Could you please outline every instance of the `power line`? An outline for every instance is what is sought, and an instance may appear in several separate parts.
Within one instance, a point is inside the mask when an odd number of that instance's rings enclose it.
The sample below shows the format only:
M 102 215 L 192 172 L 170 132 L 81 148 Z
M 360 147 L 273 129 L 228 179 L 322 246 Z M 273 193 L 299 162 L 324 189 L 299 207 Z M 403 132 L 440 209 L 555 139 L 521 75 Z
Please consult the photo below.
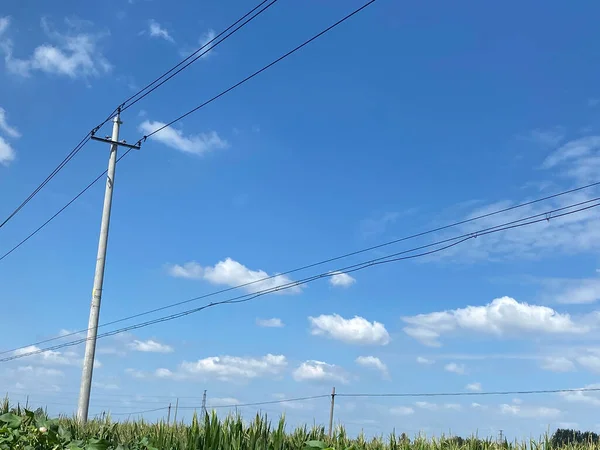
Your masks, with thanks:
M 154 412 L 168 409 L 168 407 L 163 407 L 159 408 L 151 409 L 141 411 L 131 412 L 119 412 L 113 413 L 115 412 L 109 412 L 109 415 L 138 415 L 146 413 Z
M 523 395 L 547 394 L 564 393 L 587 392 L 600 392 L 600 388 L 578 388 L 576 389 L 560 389 L 538 390 L 504 391 L 472 392 L 450 392 L 428 393 L 358 393 L 354 394 L 350 393 L 347 394 L 343 393 L 336 394 L 336 397 L 363 397 L 367 398 L 382 397 L 440 397 L 483 396 Z
M 28 203 L 63 169 L 82 149 L 90 140 L 95 131 L 94 130 L 87 133 L 73 149 L 46 178 L 43 182 L 39 184 L 29 196 L 0 224 L 0 229 L 7 223 Z M 112 117 L 117 110 L 115 108 L 104 122 L 105 124 Z
M 306 45 L 332 29 L 359 12 L 376 0 L 372 0 L 351 13 L 279 58 L 261 69 L 195 108 L 191 111 L 181 116 L 177 119 L 147 135 L 138 141 L 138 144 L 170 125 L 207 105 L 222 96 L 231 91 L 288 56 L 289 56 Z M 144 90 L 148 88 L 188 59 L 208 45 L 211 45 L 207 50 L 198 55 L 192 60 L 145 93 L 133 102 L 126 106 L 121 105 L 119 108 L 122 112 L 152 92 L 174 76 L 186 68 L 192 63 L 229 37 L 274 4 L 277 0 L 270 0 L 272 1 L 228 34 L 222 39 L 213 45 L 210 44 L 219 36 L 217 36 L 180 63 L 144 88 L 138 93 L 126 100 L 126 102 L 133 98 Z M 6 257 L 23 244 L 31 237 L 43 228 L 67 207 L 95 183 L 99 179 L 96 179 L 74 199 L 70 202 L 54 216 L 16 246 L 0 258 L 0 261 Z M 263 1 L 249 12 L 221 33 L 218 35 L 222 35 L 266 2 L 267 1 Z M 87 139 L 96 132 L 111 118 L 109 117 L 88 134 Z
M 231 91 L 268 69 L 320 37 L 358 13 L 376 1 L 377 0 L 371 0 L 347 15 L 335 23 L 331 25 L 296 47 L 260 69 L 245 78 L 239 82 L 203 103 L 150 133 L 142 137 L 138 143 L 144 141 L 149 137 L 159 132 L 169 126 L 179 121 L 200 109 L 210 103 Z
M 10 213 L 0 224 L 0 229 L 7 223 L 25 206 L 53 179 L 62 169 L 87 143 L 90 139 L 90 133 L 88 133 L 75 147 L 47 177 L 43 182 L 39 184 L 29 196 L 19 204 L 17 208 Z
M 157 78 L 121 103 L 120 109 L 123 111 L 129 108 L 141 100 L 192 64 L 211 50 L 234 34 L 269 8 L 279 0 L 263 0 L 257 5 L 213 38 L 204 44 L 194 52 Z M 24 200 L 18 206 L 5 220 L 0 223 L 0 229 L 7 223 L 43 189 L 81 150 L 95 133 L 105 124 L 110 120 L 118 108 L 112 111 L 110 115 L 83 138 L 74 148 L 34 191 Z M 257 12 L 257 10 L 267 2 L 271 2 Z M 229 33 L 217 42 L 214 42 L 228 32 Z M 199 52 L 208 47 L 203 53 Z M 229 31 L 235 27 L 232 32 Z
M 435 242 L 370 260 L 340 268 L 336 270 L 324 272 L 313 276 L 274 287 L 216 302 L 212 302 L 202 306 L 110 331 L 97 335 L 98 339 L 176 319 L 216 306 L 227 304 L 235 304 L 247 302 L 264 295 L 285 290 L 303 285 L 316 280 L 330 277 L 340 272 L 351 273 L 373 266 L 421 257 L 440 252 L 472 239 L 490 234 L 543 222 L 573 214 L 600 206 L 600 202 L 570 211 L 554 214 L 555 212 L 569 209 L 575 206 L 599 200 L 599 198 L 593 200 L 582 202 L 542 213 L 519 219 L 477 231 L 441 240 Z M 87 337 L 40 349 L 21 353 L 0 359 L 0 363 L 76 345 L 86 342 Z M 416 254 L 405 256 L 400 256 L 420 250 L 438 246 L 443 244 L 449 244 L 442 247 Z
M 279 0 L 270 0 L 270 3 L 242 23 L 220 40 L 216 42 L 215 41 L 255 11 L 269 0 L 264 0 L 235 22 L 209 41 L 202 46 L 193 53 L 171 69 L 125 101 L 123 104 L 123 111 L 131 107 L 168 81 L 179 73 L 184 70 L 204 55 L 234 34 L 250 22 L 275 4 Z M 193 57 L 192 60 L 163 80 L 159 80 Z M 130 103 L 125 104 L 146 90 L 159 81 L 161 82 Z M 199 54 L 198 53 L 206 47 L 210 47 L 203 52 Z
M 327 394 L 322 394 L 324 395 L 319 395 L 303 397 L 292 398 L 269 401 L 256 402 L 250 403 L 242 403 L 223 405 L 213 405 L 215 406 L 208 405 L 205 407 L 211 409 L 224 408 L 245 407 L 278 404 L 292 402 L 306 401 L 315 399 L 326 398 L 331 396 Z M 179 409 L 197 409 L 200 407 L 194 406 L 187 406 L 181 407 L 180 405 Z
M 185 300 L 105 323 L 99 325 L 99 328 L 111 325 L 165 310 L 210 297 L 274 279 L 283 276 L 367 252 L 409 240 L 424 236 L 503 213 L 521 208 L 600 185 L 600 181 L 557 193 L 509 207 L 501 209 L 432 229 L 414 234 L 373 246 L 327 259 L 260 279 L 223 289 Z M 59 340 L 82 333 L 86 333 L 89 329 L 84 329 L 59 336 L 46 339 L 24 346 L 0 352 L 0 355 L 10 353 L 25 348 Z M 600 198 L 595 198 L 590 200 L 536 215 L 535 217 L 542 217 L 555 212 L 596 201 Z M 0 257 L 0 261 L 21 245 L 43 227 L 43 225 L 8 253 Z M 461 239 L 472 235 L 468 233 L 461 236 Z M 88 186 L 80 195 L 92 186 Z M 106 171 L 94 181 L 95 183 Z M 74 201 L 73 199 L 63 210 Z M 119 158 L 124 157 L 129 151 Z
M 86 192 L 95 184 L 107 174 L 107 169 L 99 175 L 90 183 L 74 197 L 53 215 L 41 225 L 8 251 L 1 256 L 0 257 L 0 261 L 4 260 L 7 257 L 24 244 L 31 238 L 35 235 L 51 222 L 67 208 Z M 117 161 L 118 162 L 128 154 L 132 149 L 128 149 L 125 153 L 118 158 Z
M 122 112 L 132 106 L 182 71 L 188 67 L 202 56 L 210 51 L 215 47 L 247 24 L 274 4 L 277 0 L 263 0 L 253 8 L 230 25 L 177 64 L 156 78 L 134 94 L 123 101 L 120 106 Z M 245 19 L 252 14 L 262 6 L 270 1 L 271 3 L 255 14 L 234 30 L 222 39 L 213 45 L 214 42 Z M 98 131 L 101 127 L 109 121 L 110 117 L 95 127 L 94 132 Z M 184 64 L 186 65 L 169 76 L 174 71 Z M 205 47 L 209 47 L 207 50 L 199 54 Z M 193 58 L 193 60 L 186 64 L 185 63 Z M 135 99 L 143 93 L 142 97 Z M 153 85 L 160 82 L 157 86 Z

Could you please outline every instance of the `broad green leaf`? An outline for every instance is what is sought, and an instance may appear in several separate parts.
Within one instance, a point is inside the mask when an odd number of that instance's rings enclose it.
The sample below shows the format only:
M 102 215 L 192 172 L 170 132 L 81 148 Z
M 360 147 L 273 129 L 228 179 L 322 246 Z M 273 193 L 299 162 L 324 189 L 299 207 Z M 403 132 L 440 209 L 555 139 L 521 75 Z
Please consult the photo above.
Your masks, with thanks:
M 7 413 L 0 416 L 0 421 L 6 423 L 9 428 L 17 428 L 21 425 L 22 421 L 22 418 L 14 414 L 10 413 Z
M 102 439 L 93 439 L 87 444 L 86 448 L 89 450 L 105 450 L 109 447 L 109 443 L 106 440 Z
M 326 443 L 322 441 L 314 440 L 309 441 L 305 442 L 305 446 L 311 448 L 326 449 L 327 447 Z

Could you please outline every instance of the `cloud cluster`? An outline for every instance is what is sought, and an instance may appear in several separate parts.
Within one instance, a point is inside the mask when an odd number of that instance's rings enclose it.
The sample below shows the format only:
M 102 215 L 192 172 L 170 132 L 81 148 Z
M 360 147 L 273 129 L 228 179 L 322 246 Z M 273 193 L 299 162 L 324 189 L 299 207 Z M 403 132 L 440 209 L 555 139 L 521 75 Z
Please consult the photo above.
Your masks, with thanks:
M 181 265 L 172 265 L 168 267 L 168 271 L 171 276 L 182 278 L 204 280 L 216 285 L 224 285 L 233 287 L 243 285 L 245 290 L 252 293 L 264 290 L 270 290 L 293 283 L 291 279 L 284 275 L 270 275 L 266 272 L 262 270 L 252 270 L 240 263 L 230 258 L 226 258 L 213 266 L 202 266 L 196 262 L 192 261 Z M 296 285 L 287 289 L 273 291 L 276 293 L 299 293 L 302 289 L 301 285 Z
M 466 373 L 466 369 L 465 365 L 452 362 L 450 363 L 449 363 L 444 366 L 444 370 L 448 372 L 457 374 L 462 375 Z
M 150 139 L 161 143 L 171 148 L 185 153 L 197 155 L 203 155 L 209 152 L 220 149 L 225 149 L 229 147 L 228 142 L 220 137 L 215 131 L 193 135 L 184 135 L 183 131 L 169 126 L 162 122 L 145 120 L 139 126 L 139 131 L 145 135 L 149 135 L 160 129 L 157 133 L 150 136 Z
M 243 379 L 250 379 L 268 375 L 276 375 L 281 373 L 287 366 L 287 361 L 284 355 L 278 355 L 268 354 L 260 358 L 229 356 L 215 356 L 206 358 L 193 362 L 184 361 L 181 365 L 181 373 L 188 376 L 214 378 L 223 381 L 227 381 Z
M 154 340 L 150 339 L 145 341 L 137 340 L 132 341 L 128 346 L 131 350 L 142 352 L 161 353 L 170 353 L 175 350 L 170 346 L 165 344 L 162 344 Z
M 256 321 L 257 325 L 261 327 L 274 328 L 280 328 L 284 327 L 284 324 L 280 318 L 272 318 L 268 319 L 257 319 Z
M 348 378 L 343 369 L 335 365 L 320 361 L 313 360 L 309 360 L 304 362 L 297 368 L 293 372 L 293 377 L 297 382 L 306 381 L 319 382 L 324 381 L 348 383 Z
M 546 419 L 558 417 L 561 413 L 559 409 L 550 407 L 534 406 L 525 407 L 517 404 L 503 404 L 499 407 L 502 414 L 515 416 L 521 418 L 526 418 L 539 419 L 546 418 Z
M 499 259 L 522 258 L 538 259 L 545 254 L 560 252 L 568 254 L 579 252 L 593 252 L 600 249 L 600 231 L 596 225 L 600 214 L 600 208 L 592 208 L 551 220 L 559 213 L 549 214 L 549 220 L 519 228 L 488 235 L 481 239 L 470 240 L 468 244 L 449 249 L 437 255 L 437 259 L 458 259 L 464 261 L 475 261 L 492 258 Z M 548 155 L 541 166 L 542 171 L 554 180 L 562 176 L 566 188 L 588 184 L 597 180 L 597 175 L 600 169 L 600 136 L 587 136 L 565 142 Z M 536 215 L 544 216 L 547 212 L 597 198 L 600 188 L 591 188 L 539 203 L 534 203 L 505 212 L 500 216 L 490 216 L 460 225 L 458 234 L 469 234 L 505 223 L 521 220 L 525 217 Z M 473 210 L 462 219 L 469 220 L 502 209 L 516 206 L 519 202 L 511 200 L 504 200 Z M 554 145 L 561 141 L 560 131 L 555 133 L 538 133 L 536 139 L 546 141 L 546 145 Z M 560 213 L 570 212 L 578 208 L 562 209 Z M 534 199 L 526 197 L 523 202 Z
M 384 378 L 387 378 L 389 375 L 387 366 L 378 358 L 374 356 L 360 356 L 356 358 L 355 362 L 359 365 L 366 368 L 374 369 L 380 372 Z
M 7 71 L 23 77 L 29 77 L 35 72 L 41 72 L 54 75 L 65 76 L 73 79 L 95 77 L 106 74 L 112 70 L 112 66 L 99 48 L 98 43 L 107 34 L 97 34 L 80 32 L 83 21 L 65 21 L 69 29 L 65 34 L 52 30 L 46 19 L 42 19 L 41 25 L 51 43 L 45 43 L 38 46 L 34 49 L 32 55 L 27 58 L 18 58 L 14 56 L 14 41 L 6 37 L 10 22 L 10 18 L 2 18 L 0 22 L 0 49 L 4 54 L 4 59 Z
M 14 149 L 8 141 L 4 137 L 0 135 L 0 165 L 8 166 L 16 157 L 16 153 Z M 0 106 L 0 132 L 1 132 L 10 138 L 19 138 L 21 135 L 19 131 L 13 126 L 8 123 L 6 110 Z M 0 38 L 2 33 L 2 18 L 0 18 Z
M 349 275 L 345 273 L 337 271 L 332 273 L 334 274 L 330 277 L 329 282 L 332 286 L 345 288 L 349 287 L 355 283 L 356 279 Z
M 164 28 L 157 22 L 153 19 L 151 19 L 148 24 L 148 32 L 151 37 L 160 38 L 172 43 L 176 42 L 169 33 L 168 30 Z
M 425 345 L 437 347 L 441 345 L 439 340 L 442 335 L 463 331 L 506 337 L 528 334 L 581 334 L 589 331 L 589 327 L 574 322 L 568 313 L 561 314 L 549 307 L 522 303 L 510 297 L 501 297 L 484 306 L 469 306 L 457 309 L 405 317 L 402 319 L 408 326 L 404 328 L 404 332 Z
M 321 315 L 317 317 L 309 317 L 312 335 L 320 336 L 324 336 L 347 343 L 365 345 L 387 345 L 390 341 L 390 337 L 388 332 L 383 324 L 376 321 L 370 322 L 363 317 L 357 316 L 351 319 L 346 319 L 337 314 L 331 315 Z

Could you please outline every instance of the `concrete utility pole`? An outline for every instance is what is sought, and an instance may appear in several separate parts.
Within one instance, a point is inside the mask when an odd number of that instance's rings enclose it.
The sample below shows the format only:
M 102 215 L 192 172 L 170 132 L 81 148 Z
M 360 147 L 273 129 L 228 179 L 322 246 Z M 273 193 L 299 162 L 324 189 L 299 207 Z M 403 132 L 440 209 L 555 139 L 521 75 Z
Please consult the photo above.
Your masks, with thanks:
M 113 120 L 112 137 L 103 139 L 92 135 L 92 139 L 111 144 L 102 217 L 93 288 L 83 367 L 77 417 L 81 423 L 87 422 L 96 345 L 101 300 L 110 220 L 118 145 L 136 149 L 139 149 L 139 145 L 132 145 L 119 141 L 120 122 L 120 108 Z
M 329 422 L 329 438 L 332 438 L 333 428 L 334 409 L 335 397 L 335 387 L 333 387 L 331 397 L 330 413 Z

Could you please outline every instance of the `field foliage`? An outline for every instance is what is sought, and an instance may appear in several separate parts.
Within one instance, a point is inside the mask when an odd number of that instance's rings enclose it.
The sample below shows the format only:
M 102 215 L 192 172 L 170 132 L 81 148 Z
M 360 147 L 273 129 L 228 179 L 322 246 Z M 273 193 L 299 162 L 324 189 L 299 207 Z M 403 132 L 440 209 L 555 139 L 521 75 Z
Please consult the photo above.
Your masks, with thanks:
M 195 415 L 190 424 L 151 423 L 144 421 L 113 422 L 109 417 L 82 425 L 72 418 L 63 417 L 50 420 L 43 410 L 31 411 L 17 407 L 11 408 L 6 400 L 0 407 L 0 450 L 11 449 L 35 450 L 60 449 L 79 450 L 148 450 L 159 449 L 180 450 L 195 449 L 218 450 L 421 450 L 548 450 L 556 448 L 568 450 L 599 449 L 597 436 L 579 434 L 566 430 L 560 430 L 552 437 L 539 441 L 502 443 L 474 438 L 444 437 L 437 439 L 428 439 L 421 437 L 410 439 L 404 434 L 396 435 L 393 431 L 390 435 L 366 439 L 364 435 L 353 438 L 348 437 L 343 426 L 338 427 L 330 440 L 322 426 L 302 427 L 286 432 L 285 421 L 283 417 L 274 423 L 269 422 L 268 417 L 258 415 L 250 422 L 246 422 L 239 416 L 229 416 L 220 421 L 214 413 L 205 415 L 200 421 Z

